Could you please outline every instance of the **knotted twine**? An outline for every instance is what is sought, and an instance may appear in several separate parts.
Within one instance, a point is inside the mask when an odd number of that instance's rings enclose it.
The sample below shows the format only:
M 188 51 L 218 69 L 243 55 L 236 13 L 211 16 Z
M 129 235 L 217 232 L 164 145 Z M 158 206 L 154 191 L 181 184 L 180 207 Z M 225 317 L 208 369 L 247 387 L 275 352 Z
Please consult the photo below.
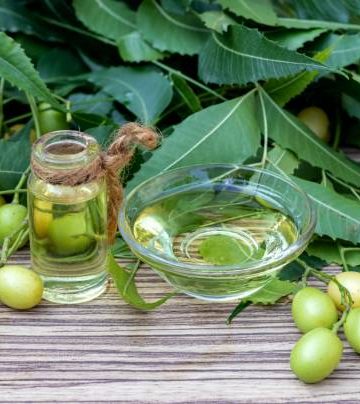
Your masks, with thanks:
M 81 167 L 72 169 L 52 170 L 39 164 L 33 157 L 31 161 L 31 166 L 34 174 L 45 182 L 55 185 L 75 186 L 106 178 L 108 197 L 108 240 L 110 244 L 114 241 L 117 229 L 117 215 L 123 199 L 123 187 L 119 177 L 120 171 L 129 164 L 133 156 L 136 146 L 140 145 L 149 149 L 155 148 L 158 143 L 158 134 L 148 127 L 143 126 L 137 123 L 129 123 L 124 125 L 118 130 L 114 139 L 106 151 L 101 153 L 92 161 L 88 165 Z

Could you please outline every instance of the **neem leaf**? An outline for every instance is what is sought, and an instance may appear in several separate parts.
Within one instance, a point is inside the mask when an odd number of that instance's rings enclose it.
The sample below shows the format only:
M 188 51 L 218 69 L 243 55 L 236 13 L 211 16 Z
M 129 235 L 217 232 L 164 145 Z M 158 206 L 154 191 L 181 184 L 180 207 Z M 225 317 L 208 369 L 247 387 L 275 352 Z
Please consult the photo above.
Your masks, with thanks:
M 329 68 L 318 62 L 302 54 L 281 47 L 269 40 L 257 30 L 235 25 L 237 26 L 230 26 L 228 31 L 222 35 L 213 31 L 209 40 L 200 52 L 199 61 L 199 76 L 206 82 L 221 84 L 242 84 L 287 76 L 306 70 L 329 71 Z
M 18 88 L 29 93 L 43 101 L 47 102 L 59 109 L 63 109 L 62 107 L 53 96 L 39 76 L 33 65 L 20 46 L 11 38 L 4 33 L 0 31 L 0 77 L 2 77 Z
M 28 167 L 30 160 L 30 131 L 33 125 L 31 121 L 22 128 L 22 129 L 8 140 L 0 139 L 0 190 L 14 189 L 24 171 Z
M 135 13 L 128 8 L 125 3 L 112 0 L 93 0 L 90 5 L 88 0 L 73 0 L 73 3 L 77 16 L 82 23 L 91 30 L 104 36 L 115 40 L 124 35 L 136 30 L 135 17 Z
M 118 129 L 118 126 L 112 125 L 105 125 L 101 126 L 98 126 L 85 129 L 87 133 L 94 137 L 98 142 L 104 148 L 109 144 L 115 131 Z
M 289 101 L 296 96 L 302 93 L 314 80 L 318 76 L 319 72 L 315 70 L 313 71 L 306 71 L 299 73 L 295 76 L 278 79 L 273 79 L 264 84 L 264 88 L 273 99 L 281 106 L 283 106 Z M 314 60 L 321 62 L 327 61 L 331 54 L 331 48 L 326 48 L 326 49 L 318 53 L 314 56 Z
M 360 119 L 360 101 L 344 93 L 342 95 L 342 105 L 344 109 L 350 115 L 348 116 L 354 117 L 358 119 Z
M 316 28 L 311 30 L 289 29 L 282 29 L 266 33 L 266 37 L 271 40 L 277 43 L 277 44 L 290 50 L 296 50 L 302 47 L 305 43 L 313 40 L 319 36 L 327 30 L 324 29 Z
M 141 296 L 140 296 L 135 283 L 134 274 L 128 271 L 117 263 L 113 257 L 109 253 L 108 262 L 108 270 L 113 279 L 116 286 L 120 295 L 124 301 L 133 307 L 144 311 L 148 311 L 153 310 L 157 308 L 161 305 L 176 294 L 175 292 L 166 294 L 163 298 L 151 303 L 145 302 Z
M 320 270 L 324 268 L 327 264 L 327 262 L 314 255 L 308 253 L 310 252 L 306 251 L 301 254 L 300 259 L 313 268 Z
M 230 324 L 234 318 L 248 306 L 251 304 L 255 304 L 270 305 L 274 304 L 283 297 L 287 296 L 296 292 L 299 290 L 299 284 L 285 280 L 281 280 L 276 278 L 272 278 L 270 282 L 263 288 L 252 295 L 248 297 L 243 299 L 235 308 L 227 319 L 227 323 Z
M 198 53 L 203 46 L 208 36 L 208 30 L 203 27 L 200 20 L 191 14 L 180 15 L 170 13 L 163 8 L 154 0 L 144 0 L 138 10 L 137 17 L 137 24 L 138 28 L 146 40 L 150 42 L 154 47 L 162 51 L 167 51 L 191 55 Z
M 145 180 L 159 173 L 174 168 L 193 164 L 208 163 L 240 163 L 251 156 L 255 155 L 260 146 L 261 137 L 256 115 L 256 107 L 254 91 L 251 91 L 244 96 L 209 107 L 190 116 L 177 126 L 172 134 L 163 141 L 161 147 L 153 153 L 151 158 L 144 163 L 139 171 L 127 186 L 128 190 Z
M 277 17 L 273 8 L 270 0 L 219 0 L 219 3 L 225 8 L 229 9 L 235 14 L 244 18 L 252 20 L 261 24 L 268 25 L 275 25 L 277 21 Z
M 316 20 L 311 20 L 291 18 L 278 18 L 277 25 L 288 28 L 306 29 L 317 28 L 322 28 L 333 31 L 338 30 L 349 30 L 360 31 L 360 25 L 356 24 L 342 23 L 330 21 Z
M 103 92 L 108 93 L 133 113 L 143 122 L 149 124 L 153 123 L 162 111 L 167 107 L 171 100 L 173 94 L 171 85 L 168 79 L 161 73 L 150 68 L 144 67 L 133 68 L 131 67 L 113 67 L 106 69 L 96 71 L 89 75 L 89 80 L 98 86 L 102 88 Z
M 335 1 L 331 0 L 324 0 L 320 2 L 319 0 L 298 0 L 293 2 L 299 18 L 310 18 L 316 20 L 316 19 L 320 20 L 337 21 L 346 23 L 349 19 L 349 12 L 343 0 L 339 0 Z
M 281 269 L 281 270 L 278 275 L 278 278 L 283 281 L 292 281 L 290 282 L 298 281 L 301 279 L 303 274 L 305 270 L 303 266 L 295 260 L 291 262 Z
M 112 107 L 112 101 L 111 97 L 107 94 L 100 92 L 92 94 L 82 93 L 72 93 L 68 98 L 71 103 L 70 104 L 71 111 L 79 111 L 84 112 L 88 114 L 107 115 L 110 111 Z
M 214 235 L 203 240 L 199 246 L 199 253 L 207 263 L 218 265 L 234 265 L 250 260 L 252 251 L 251 251 L 250 247 L 229 236 L 223 235 Z
M 55 32 L 51 29 L 52 27 L 47 24 L 41 23 L 37 20 L 35 15 L 29 12 L 29 10 L 24 6 L 23 2 L 8 0 L 0 0 L 0 30 L 11 32 L 21 32 L 26 34 L 35 35 L 38 37 L 42 38 L 46 37 L 47 40 L 59 39 Z
M 221 11 L 209 11 L 199 14 L 199 18 L 203 21 L 206 27 L 220 33 L 225 32 L 226 32 L 229 26 L 237 23 L 236 22 L 236 21 L 223 12 Z
M 358 165 L 347 158 L 343 155 L 335 151 L 322 141 L 314 134 L 299 120 L 294 116 L 280 107 L 262 88 L 258 93 L 263 100 L 264 109 L 267 120 L 269 136 L 279 145 L 283 148 L 289 149 L 295 153 L 299 158 L 309 162 L 312 166 L 321 168 L 329 171 L 339 178 L 349 183 L 360 186 L 360 170 Z
M 288 174 L 293 174 L 295 170 L 299 167 L 300 162 L 292 152 L 288 150 L 283 149 L 279 146 L 275 145 L 272 149 L 267 155 L 267 159 L 268 163 L 267 168 L 271 170 L 274 169 L 277 171 L 281 170 L 282 173 Z
M 88 70 L 76 52 L 72 51 L 71 49 L 57 48 L 52 48 L 51 50 L 42 53 L 37 63 L 37 70 L 43 80 L 48 80 L 53 82 L 59 80 L 69 77 L 73 77 L 87 72 Z
M 261 304 L 266 305 L 275 304 L 279 299 L 295 292 L 299 289 L 299 285 L 295 283 L 288 281 L 284 281 L 276 278 L 272 278 L 272 280 L 263 288 L 254 294 L 242 300 L 249 301 L 254 304 Z
M 135 31 L 117 39 L 117 43 L 119 50 L 120 55 L 123 60 L 129 62 L 133 62 L 150 61 L 162 59 L 165 55 L 155 49 L 149 44 L 145 41 L 139 32 Z
M 322 185 L 292 176 L 292 180 L 296 183 L 306 192 L 313 203 L 317 213 L 316 233 L 320 235 L 326 235 L 334 239 L 338 238 L 350 241 L 356 243 L 360 242 L 360 202 L 349 199 Z
M 320 49 L 328 48 L 332 48 L 331 56 L 326 60 L 326 64 L 334 68 L 343 67 L 359 61 L 360 57 L 360 34 L 346 35 L 340 35 L 330 34 L 325 40 Z
M 249 301 L 241 301 L 235 308 L 228 317 L 227 320 L 227 324 L 231 324 L 233 319 L 238 316 L 241 312 L 249 306 L 251 305 L 251 302 Z
M 343 264 L 338 247 L 333 241 L 320 239 L 314 241 L 308 246 L 307 250 L 309 254 L 316 256 L 325 261 L 329 264 L 333 263 L 341 265 Z M 355 247 L 354 250 L 348 251 L 345 253 L 345 257 L 346 261 L 349 266 L 355 267 L 360 265 L 360 248 L 357 250 Z
M 171 75 L 171 79 L 177 92 L 191 111 L 193 113 L 200 111 L 202 108 L 199 98 L 188 84 L 181 76 L 177 75 L 173 74 L 175 75 Z

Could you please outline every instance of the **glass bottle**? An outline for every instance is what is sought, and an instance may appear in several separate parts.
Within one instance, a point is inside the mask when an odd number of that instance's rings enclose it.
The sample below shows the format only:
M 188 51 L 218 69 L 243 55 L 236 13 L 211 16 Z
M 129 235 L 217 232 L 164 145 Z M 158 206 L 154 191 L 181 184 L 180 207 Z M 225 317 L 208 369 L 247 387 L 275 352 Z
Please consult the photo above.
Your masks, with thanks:
M 59 303 L 78 303 L 91 300 L 98 296 L 105 290 L 107 283 L 106 261 L 107 251 L 107 199 L 105 178 L 94 180 L 73 186 L 57 184 L 50 180 L 41 179 L 33 168 L 28 183 L 28 198 L 32 268 L 40 274 L 44 282 L 44 299 Z M 43 136 L 33 145 L 32 158 L 41 172 L 59 173 L 83 168 L 86 170 L 94 160 L 99 157 L 100 147 L 94 138 L 84 133 L 66 130 L 49 133 Z

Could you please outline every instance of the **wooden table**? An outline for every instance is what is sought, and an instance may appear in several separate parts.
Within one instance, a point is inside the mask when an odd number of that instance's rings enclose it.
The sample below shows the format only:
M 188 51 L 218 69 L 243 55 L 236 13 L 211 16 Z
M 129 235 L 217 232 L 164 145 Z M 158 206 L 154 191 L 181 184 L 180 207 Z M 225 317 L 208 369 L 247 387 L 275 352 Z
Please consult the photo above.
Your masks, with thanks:
M 0 306 L 0 402 L 70 402 L 115 402 L 212 403 L 267 403 L 342 402 L 351 403 L 360 402 L 360 357 L 351 351 L 346 343 L 343 360 L 338 370 L 326 381 L 317 385 L 306 385 L 296 380 L 289 368 L 289 353 L 299 334 L 292 322 L 288 305 L 282 304 L 272 307 L 249 307 L 229 328 L 224 321 L 235 304 L 209 304 L 184 296 L 175 297 L 157 311 L 146 313 L 137 311 L 126 305 L 118 296 L 113 287 L 104 295 L 95 301 L 79 305 L 56 305 L 45 302 L 30 312 L 17 312 Z M 138 283 L 145 298 L 149 300 L 157 298 L 170 289 L 152 271 L 145 269 L 138 274 Z M 30 263 L 27 251 L 16 254 L 13 260 L 26 264 Z

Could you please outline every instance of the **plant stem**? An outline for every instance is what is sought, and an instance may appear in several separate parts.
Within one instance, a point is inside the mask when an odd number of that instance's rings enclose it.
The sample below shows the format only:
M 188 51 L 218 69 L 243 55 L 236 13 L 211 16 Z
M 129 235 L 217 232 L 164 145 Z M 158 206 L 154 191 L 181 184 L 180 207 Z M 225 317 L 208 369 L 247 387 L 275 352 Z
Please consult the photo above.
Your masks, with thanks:
M 19 115 L 10 119 L 4 121 L 4 124 L 10 124 L 14 122 L 16 122 L 24 118 L 31 117 L 32 115 L 31 111 L 30 113 L 26 113 L 21 115 Z
M 338 109 L 336 112 L 336 123 L 334 140 L 333 144 L 333 148 L 336 150 L 338 149 L 340 141 L 341 133 L 341 123 L 339 111 Z
M 6 264 L 6 262 L 8 258 L 8 252 L 10 240 L 9 236 L 8 238 L 7 236 L 4 240 L 2 247 L 0 261 L 0 267 Z
M 343 271 L 345 272 L 349 271 L 348 265 L 346 261 L 345 254 L 345 252 L 343 248 L 338 241 L 336 244 L 339 252 L 343 267 Z
M 10 189 L 12 190 L 8 190 L 0 191 L 0 195 L 4 195 L 13 194 L 15 192 L 15 189 Z M 17 193 L 23 193 L 27 192 L 27 189 L 20 189 L 16 190 Z
M 305 288 L 307 285 L 307 280 L 310 274 L 311 268 L 309 267 L 307 267 L 304 272 L 302 276 L 301 281 L 300 283 L 302 288 Z
M 27 98 L 29 103 L 33 118 L 34 122 L 35 129 L 36 135 L 36 139 L 38 139 L 41 137 L 41 133 L 38 116 L 38 111 L 36 103 L 33 97 L 33 96 L 28 93 L 26 93 Z
M 172 68 L 160 62 L 156 61 L 152 61 L 152 64 L 156 65 L 162 69 L 181 77 L 187 81 L 200 88 L 213 95 L 217 98 L 223 100 L 221 101 L 226 101 L 226 98 L 221 95 L 207 86 L 196 80 L 186 75 L 180 71 Z
M 28 222 L 26 218 L 9 236 L 7 236 L 4 240 L 2 247 L 1 255 L 0 260 L 0 267 L 6 264 L 8 259 L 21 245 L 27 238 L 29 233 Z M 17 237 L 14 239 L 15 235 Z
M 93 34 L 91 32 L 75 27 L 76 26 L 66 24 L 54 19 L 38 15 L 38 18 L 47 22 L 52 25 L 61 26 L 59 27 L 64 28 L 77 33 L 81 34 L 108 44 L 111 45 L 116 46 L 116 43 L 113 41 L 104 37 Z
M 321 184 L 325 186 L 326 188 L 327 186 L 328 179 L 326 175 L 326 171 L 323 169 L 321 170 L 322 176 L 322 180 Z
M 267 160 L 268 144 L 268 124 L 266 112 L 263 98 L 262 93 L 263 92 L 259 91 L 258 92 L 260 99 L 260 101 L 262 113 L 264 130 L 263 129 L 264 141 L 264 148 L 262 157 L 261 162 L 261 167 L 264 168 Z M 256 85 L 257 89 L 259 90 L 259 85 Z
M 12 202 L 14 204 L 18 204 L 19 202 L 19 194 L 18 190 L 21 189 L 25 182 L 30 171 L 30 165 L 23 173 L 17 185 L 14 190 L 14 196 Z
M 7 256 L 7 260 L 14 252 L 16 252 L 21 245 L 28 239 L 29 233 L 29 229 L 28 227 L 24 227 L 19 233 L 16 239 L 13 244 L 12 244 L 8 250 Z
M 2 137 L 2 130 L 4 119 L 4 113 L 3 108 L 4 102 L 4 90 L 5 80 L 6 79 L 2 78 L 0 80 L 0 137 Z
M 329 173 L 325 174 L 332 179 L 332 180 L 345 187 L 349 189 L 356 197 L 360 197 L 359 192 L 360 194 L 360 189 L 356 187 L 350 185 L 344 181 L 336 177 Z

